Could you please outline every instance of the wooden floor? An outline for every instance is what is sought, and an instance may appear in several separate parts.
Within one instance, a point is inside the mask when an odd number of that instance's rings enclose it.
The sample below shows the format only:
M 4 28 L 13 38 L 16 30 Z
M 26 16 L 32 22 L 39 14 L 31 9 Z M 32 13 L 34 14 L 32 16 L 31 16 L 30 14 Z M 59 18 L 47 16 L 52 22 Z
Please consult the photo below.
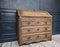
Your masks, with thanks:
M 19 46 L 17 41 L 9 42 L 4 43 L 0 43 L 0 47 L 60 47 L 60 34 L 58 35 L 56 35 L 52 36 L 52 41 L 43 42 L 31 44 L 27 45 Z

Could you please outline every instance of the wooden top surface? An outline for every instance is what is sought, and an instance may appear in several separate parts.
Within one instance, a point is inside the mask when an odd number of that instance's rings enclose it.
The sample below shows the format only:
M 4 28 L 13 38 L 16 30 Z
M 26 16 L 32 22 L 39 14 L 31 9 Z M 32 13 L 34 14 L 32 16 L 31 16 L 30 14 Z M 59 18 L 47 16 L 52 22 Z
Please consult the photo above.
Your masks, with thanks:
M 53 17 L 46 11 L 39 11 L 27 10 L 17 10 L 18 16 L 37 16 L 48 17 Z

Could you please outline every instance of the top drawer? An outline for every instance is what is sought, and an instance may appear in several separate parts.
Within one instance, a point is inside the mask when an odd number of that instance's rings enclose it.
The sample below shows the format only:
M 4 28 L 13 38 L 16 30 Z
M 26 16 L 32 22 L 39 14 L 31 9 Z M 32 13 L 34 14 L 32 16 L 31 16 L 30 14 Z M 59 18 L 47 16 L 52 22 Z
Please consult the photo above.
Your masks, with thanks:
M 19 20 L 24 21 L 51 21 L 51 17 L 37 17 L 27 16 L 26 16 L 19 17 Z
M 19 20 L 20 25 L 23 26 L 36 25 L 34 26 L 39 25 L 51 25 L 51 21 L 52 21 L 50 17 L 46 18 L 48 17 L 21 17 Z

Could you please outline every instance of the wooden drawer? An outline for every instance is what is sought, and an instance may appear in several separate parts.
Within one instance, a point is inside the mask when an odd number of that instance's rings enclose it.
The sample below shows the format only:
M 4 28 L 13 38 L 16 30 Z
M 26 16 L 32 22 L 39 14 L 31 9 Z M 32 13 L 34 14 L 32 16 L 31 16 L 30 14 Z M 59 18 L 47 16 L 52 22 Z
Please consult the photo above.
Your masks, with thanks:
M 36 25 L 34 26 L 39 25 L 43 26 L 42 25 L 44 26 L 45 25 L 51 25 L 52 20 L 49 16 L 49 18 L 45 17 L 47 18 L 41 17 L 35 17 L 27 16 L 23 16 L 19 18 L 19 19 L 20 26 L 27 26 Z
M 51 21 L 51 17 L 36 17 L 28 16 L 24 16 L 23 18 L 23 16 L 19 18 L 19 20 L 24 21 Z
M 28 26 L 35 25 L 35 22 L 33 21 L 25 21 L 20 23 L 22 27 L 23 26 Z
M 37 42 L 49 40 L 51 40 L 51 33 L 42 33 L 38 34 L 40 33 L 36 34 L 38 33 L 34 34 L 22 35 L 21 40 L 20 38 L 22 45 L 24 43 L 28 43 Z
M 35 37 L 35 41 L 34 42 L 44 41 L 49 40 L 51 40 L 52 37 L 50 36 L 53 34 L 49 33 L 45 33 L 41 34 L 36 34 Z M 33 36 L 33 38 L 34 38 L 34 37 Z
M 31 27 L 24 27 L 20 28 L 22 34 L 25 34 L 23 33 L 27 34 L 34 33 L 38 33 L 48 31 L 49 31 L 50 33 L 51 29 L 47 27 L 41 27 L 43 26 L 37 27 L 38 26 L 34 27 L 35 26 Z
M 52 27 L 50 26 L 46 27 L 45 28 L 46 33 L 47 32 L 51 32 L 52 31 Z
M 26 43 L 26 44 L 30 43 L 35 42 L 35 39 L 37 35 L 35 34 L 30 34 L 26 35 L 21 35 L 21 39 L 19 39 L 22 44 Z
M 18 20 L 25 21 L 35 21 L 37 19 L 30 16 L 23 16 L 18 18 L 20 19 Z
M 46 25 L 52 25 L 52 21 L 47 21 Z
M 51 25 L 51 21 L 22 21 L 21 23 L 20 21 L 20 26 L 44 26 Z

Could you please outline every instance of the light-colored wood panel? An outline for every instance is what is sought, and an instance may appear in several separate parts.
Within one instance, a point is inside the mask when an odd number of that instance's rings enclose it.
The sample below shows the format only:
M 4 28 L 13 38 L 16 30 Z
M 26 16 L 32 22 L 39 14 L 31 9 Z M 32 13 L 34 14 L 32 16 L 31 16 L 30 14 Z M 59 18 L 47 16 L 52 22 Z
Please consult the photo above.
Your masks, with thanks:
M 23 11 L 25 10 L 19 10 L 17 11 L 20 17 L 21 16 L 40 16 L 44 17 L 42 16 L 48 17 L 53 17 L 46 11 L 37 11 L 27 10 Z M 48 15 L 49 15 L 50 16 L 48 16 Z

